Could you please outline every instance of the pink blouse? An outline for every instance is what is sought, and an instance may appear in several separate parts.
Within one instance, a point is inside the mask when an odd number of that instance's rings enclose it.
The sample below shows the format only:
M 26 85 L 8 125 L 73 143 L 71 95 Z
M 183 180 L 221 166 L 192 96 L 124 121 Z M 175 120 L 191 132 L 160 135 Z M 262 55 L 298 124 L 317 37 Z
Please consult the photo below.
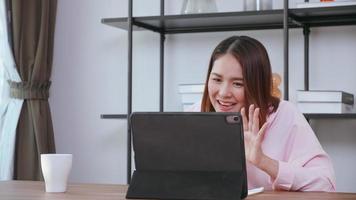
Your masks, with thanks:
M 329 156 L 323 149 L 310 126 L 302 114 L 297 109 L 294 104 L 287 101 L 281 101 L 276 112 L 272 113 L 267 119 L 268 126 L 265 133 L 264 140 L 262 144 L 262 149 L 265 154 L 271 158 L 277 160 L 279 164 L 278 174 L 275 180 L 272 180 L 268 174 L 248 162 L 246 162 L 248 182 L 248 188 L 251 189 L 258 187 L 263 187 L 267 190 L 313 191 L 335 191 L 335 180 L 333 167 Z M 191 111 L 198 111 L 201 109 L 197 106 L 193 106 Z

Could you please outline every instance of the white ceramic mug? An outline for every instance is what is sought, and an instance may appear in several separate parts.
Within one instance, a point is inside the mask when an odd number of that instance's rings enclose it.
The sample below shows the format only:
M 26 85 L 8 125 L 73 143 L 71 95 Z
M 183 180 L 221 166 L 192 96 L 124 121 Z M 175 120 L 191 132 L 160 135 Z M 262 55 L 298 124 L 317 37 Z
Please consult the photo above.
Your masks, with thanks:
M 41 154 L 41 166 L 43 175 L 45 182 L 45 188 L 46 192 L 65 192 L 67 188 L 67 182 L 69 174 L 71 170 L 72 164 L 72 154 Z

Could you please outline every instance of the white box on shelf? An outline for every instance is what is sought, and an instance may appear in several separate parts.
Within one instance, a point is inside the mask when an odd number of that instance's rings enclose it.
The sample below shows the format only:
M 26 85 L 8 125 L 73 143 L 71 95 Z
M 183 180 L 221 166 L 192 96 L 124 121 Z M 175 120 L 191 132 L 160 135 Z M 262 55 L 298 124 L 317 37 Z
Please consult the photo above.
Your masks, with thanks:
M 178 90 L 181 97 L 181 102 L 183 109 L 183 111 L 191 111 L 194 104 L 201 102 L 205 85 L 203 84 L 179 84 L 178 86 Z
M 205 84 L 179 84 L 178 89 L 179 89 L 179 93 L 203 93 Z
M 183 111 L 191 111 L 192 108 L 194 104 L 183 104 Z
M 201 106 L 201 101 L 197 102 L 193 103 L 195 104 L 191 103 L 187 103 L 183 104 L 183 111 L 188 112 L 200 112 Z
M 297 105 L 298 109 L 303 113 L 331 113 L 336 114 L 347 113 L 351 113 L 355 112 L 354 107 L 353 105 L 343 104 L 345 103 L 332 102 L 328 103 L 320 102 L 298 102 Z
M 185 104 L 193 104 L 198 102 L 201 101 L 203 93 L 182 93 L 181 95 L 182 103 Z
M 322 90 L 307 90 L 309 91 L 302 90 L 298 90 L 297 93 L 297 101 L 300 102 L 320 102 L 324 103 L 328 102 L 341 103 L 352 105 L 354 104 L 354 95 L 343 91 Z
M 356 1 L 352 0 L 338 0 L 340 1 L 324 2 L 311 2 L 297 3 L 296 7 L 299 8 L 307 8 L 324 7 L 330 7 L 341 6 L 345 6 L 356 5 Z

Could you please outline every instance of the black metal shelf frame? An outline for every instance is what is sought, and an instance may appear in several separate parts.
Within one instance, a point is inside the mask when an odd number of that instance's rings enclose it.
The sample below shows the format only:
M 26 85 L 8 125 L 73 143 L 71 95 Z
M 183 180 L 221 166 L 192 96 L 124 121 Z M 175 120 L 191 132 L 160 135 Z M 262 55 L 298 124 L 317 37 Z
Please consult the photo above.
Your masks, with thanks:
M 315 113 L 304 113 L 304 116 L 308 119 L 356 119 L 356 113 L 343 113 L 339 114 L 331 113 L 321 113 L 323 114 Z
M 223 31 L 246 30 L 275 29 L 282 29 L 284 21 L 284 9 L 279 9 L 275 10 L 253 11 L 230 12 L 193 14 L 181 15 L 166 15 L 139 17 L 133 17 L 134 30 L 150 30 L 156 32 L 167 34 L 192 33 L 197 32 L 214 32 Z M 337 7 L 315 8 L 291 9 L 287 9 L 288 15 L 288 24 L 289 28 L 301 28 L 306 24 L 311 27 L 326 26 L 348 25 L 352 25 L 356 24 L 356 6 L 339 6 Z M 127 18 L 102 18 L 102 23 L 118 28 L 128 30 Z
M 127 183 L 130 183 L 131 177 L 131 154 L 132 150 L 131 141 L 131 133 L 129 116 L 132 112 L 132 51 L 133 53 L 132 39 L 133 31 L 146 30 L 150 30 L 160 34 L 160 86 L 159 111 L 163 113 L 164 99 L 164 43 L 166 34 L 231 31 L 244 30 L 283 29 L 284 45 L 284 99 L 288 100 L 289 94 L 289 28 L 303 28 L 304 42 L 304 89 L 309 91 L 309 39 L 310 27 L 349 25 L 356 25 L 356 6 L 346 6 L 318 8 L 289 9 L 288 0 L 284 0 L 283 9 L 275 10 L 214 13 L 179 15 L 164 15 L 164 0 L 160 0 L 160 16 L 137 17 L 133 17 L 133 0 L 128 0 L 128 18 L 110 18 L 102 19 L 102 23 L 128 31 L 128 99 L 127 114 L 103 114 L 100 118 L 107 119 L 127 119 Z M 356 114 L 304 114 L 307 119 L 316 118 L 322 119 L 329 118 L 347 118 L 356 119 Z
M 340 114 L 330 113 L 304 113 L 304 116 L 308 119 L 356 119 L 356 113 L 344 113 Z M 109 114 L 107 115 L 101 115 L 101 118 L 104 119 L 127 119 L 127 115 L 125 114 Z

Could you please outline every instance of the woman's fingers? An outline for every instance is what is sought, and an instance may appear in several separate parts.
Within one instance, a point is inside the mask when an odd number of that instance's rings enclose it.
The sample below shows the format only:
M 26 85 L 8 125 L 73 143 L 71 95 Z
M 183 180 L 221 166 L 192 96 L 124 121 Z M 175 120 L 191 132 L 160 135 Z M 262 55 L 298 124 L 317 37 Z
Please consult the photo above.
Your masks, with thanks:
M 254 110 L 253 117 L 252 132 L 255 134 L 257 134 L 259 130 L 259 116 L 260 110 L 261 109 L 257 108 Z
M 253 120 L 253 114 L 255 109 L 254 108 L 254 104 L 251 104 L 249 107 L 249 116 L 248 121 L 249 119 L 248 124 L 248 129 L 251 130 L 252 130 Z
M 269 123 L 265 122 L 261 128 L 258 133 L 258 138 L 257 138 L 260 143 L 261 143 L 264 137 L 265 133 L 265 129 L 267 128 L 267 124 Z
M 260 108 L 255 108 L 254 104 L 252 104 L 249 106 L 248 115 L 248 119 L 246 114 L 246 110 L 244 107 L 241 109 L 241 113 L 243 122 L 244 132 L 249 131 L 253 133 L 255 135 L 259 134 L 260 129 L 259 126 L 259 122 Z M 261 129 L 261 131 L 263 127 L 265 127 L 265 123 L 264 125 Z
M 247 132 L 248 130 L 248 120 L 246 115 L 246 111 L 244 107 L 241 109 L 241 114 L 243 122 L 243 126 L 244 132 Z

